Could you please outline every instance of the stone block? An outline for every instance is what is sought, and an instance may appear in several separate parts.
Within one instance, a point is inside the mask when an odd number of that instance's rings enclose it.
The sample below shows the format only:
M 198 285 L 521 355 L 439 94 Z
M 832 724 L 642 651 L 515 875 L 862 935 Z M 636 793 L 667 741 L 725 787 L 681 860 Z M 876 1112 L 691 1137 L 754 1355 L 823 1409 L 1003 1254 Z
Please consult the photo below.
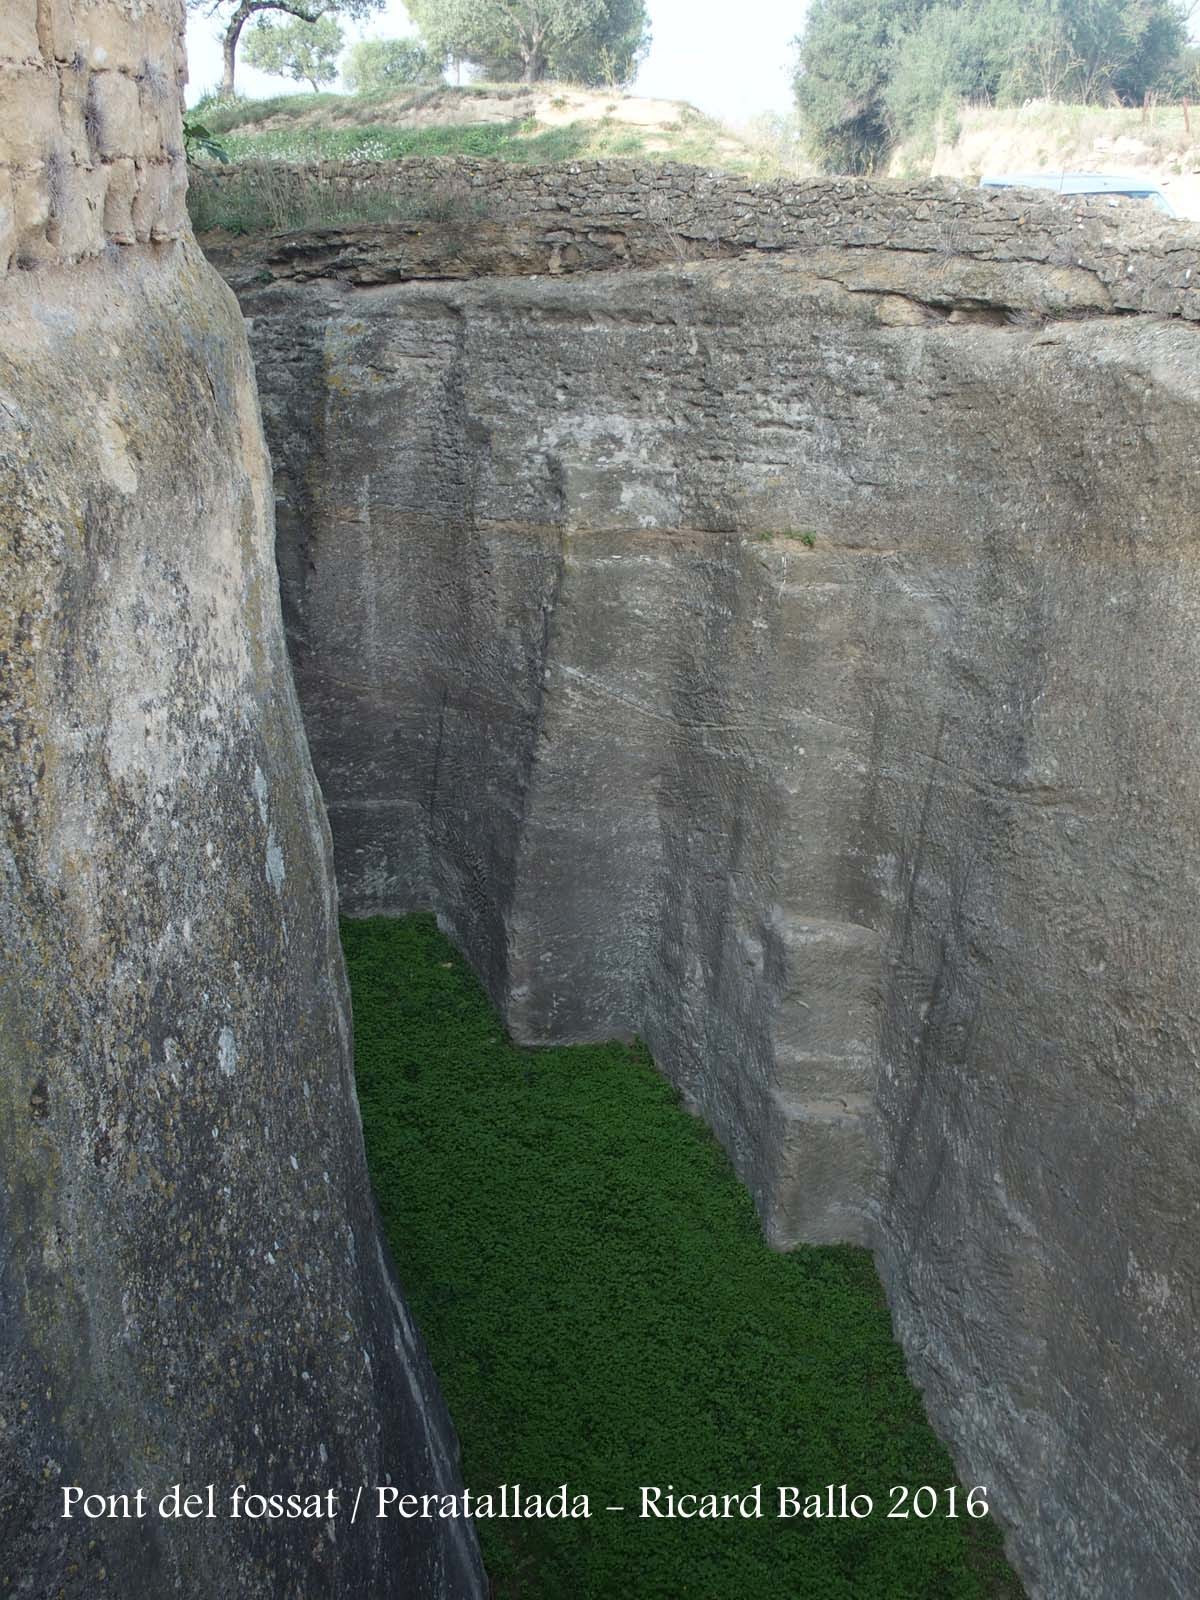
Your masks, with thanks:
M 92 72 L 87 91 L 89 136 L 95 153 L 107 159 L 128 156 L 138 157 L 158 152 L 146 150 L 138 82 L 126 73 L 115 71 Z
M 58 147 L 73 161 L 89 164 L 93 157 L 92 140 L 88 132 L 93 120 L 89 95 L 90 75 L 84 70 L 69 66 L 59 71 L 59 93 L 58 114 L 59 132 Z
M 41 68 L 0 66 L 0 157 L 6 165 L 25 167 L 44 161 L 57 145 L 59 137 L 58 86 L 57 75 Z
M 39 31 L 42 47 L 49 52 L 52 59 L 63 62 L 70 61 L 79 53 L 79 41 L 75 18 L 70 0 L 40 0 L 41 21 Z
M 137 165 L 137 191 L 132 204 L 132 220 L 138 242 L 160 241 L 179 237 L 185 225 L 184 197 L 186 188 L 186 173 L 183 163 L 156 162 Z
M 87 66 L 95 70 L 120 70 L 141 74 L 149 64 L 169 70 L 176 61 L 178 33 L 176 7 L 129 3 L 125 5 L 76 6 L 70 21 L 70 36 L 64 49 L 56 41 L 56 52 L 63 60 L 79 53 Z
M 187 170 L 185 160 L 181 154 L 163 165 L 164 175 L 159 215 L 152 225 L 152 241 L 164 241 L 179 239 L 191 230 L 186 208 Z
M 179 88 L 174 79 L 161 73 L 153 73 L 142 78 L 139 85 L 140 129 L 140 151 L 150 157 L 175 151 L 182 152 L 183 146 Z
M 50 203 L 48 186 L 43 171 L 39 167 L 31 172 L 11 175 L 13 224 L 15 235 L 15 258 L 22 265 L 53 259 L 56 252 L 47 235 L 50 218 Z
M 55 245 L 59 259 L 70 261 L 101 253 L 105 245 L 103 200 L 108 174 L 102 166 L 90 167 L 65 164 L 56 180 L 49 237 Z
M 768 1242 L 776 1249 L 793 1248 L 797 1242 L 872 1244 L 873 1229 L 863 1210 L 863 1195 L 878 1185 L 880 1161 L 870 1122 L 871 1097 L 847 1093 L 821 1098 L 799 1099 L 776 1089 L 770 1095 L 770 1122 L 761 1160 L 765 1180 L 761 1219 Z
M 133 217 L 133 206 L 137 193 L 137 175 L 134 162 L 130 159 L 121 159 L 105 167 L 107 183 L 104 199 L 103 225 L 106 238 L 113 243 L 127 245 L 136 243 L 136 232 Z
M 37 29 L 37 0 L 6 0 L 6 5 L 0 11 L 0 62 L 36 61 L 40 59 L 40 51 Z
M 17 245 L 17 233 L 12 181 L 9 173 L 0 168 L 0 276 L 7 272 L 15 256 Z

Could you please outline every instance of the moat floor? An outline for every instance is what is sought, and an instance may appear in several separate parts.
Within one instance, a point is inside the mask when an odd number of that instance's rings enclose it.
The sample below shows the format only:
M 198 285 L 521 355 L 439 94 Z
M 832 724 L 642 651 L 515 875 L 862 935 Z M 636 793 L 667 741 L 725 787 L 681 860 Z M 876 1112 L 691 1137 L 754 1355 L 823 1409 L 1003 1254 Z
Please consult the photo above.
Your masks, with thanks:
M 523 1050 L 512 1045 L 469 968 L 428 917 L 345 921 L 342 932 L 353 990 L 358 1085 L 372 1177 L 392 1246 L 460 1435 L 466 1484 L 476 1495 L 519 1483 L 522 1493 L 588 1495 L 589 1520 L 480 1520 L 485 1561 L 499 1600 L 1001 1600 L 1022 1593 L 1002 1555 L 995 1525 L 967 1516 L 966 1496 L 905 1372 L 870 1255 L 851 1248 L 805 1248 L 780 1256 L 763 1245 L 750 1199 L 704 1126 L 682 1110 L 640 1045 Z M 640 1519 L 642 1485 L 680 1494 L 749 1494 L 761 1484 L 761 1519 Z M 778 1519 L 778 1485 L 826 1500 L 828 1484 L 874 1500 L 870 1516 Z M 933 1515 L 913 1515 L 914 1490 L 936 1491 Z

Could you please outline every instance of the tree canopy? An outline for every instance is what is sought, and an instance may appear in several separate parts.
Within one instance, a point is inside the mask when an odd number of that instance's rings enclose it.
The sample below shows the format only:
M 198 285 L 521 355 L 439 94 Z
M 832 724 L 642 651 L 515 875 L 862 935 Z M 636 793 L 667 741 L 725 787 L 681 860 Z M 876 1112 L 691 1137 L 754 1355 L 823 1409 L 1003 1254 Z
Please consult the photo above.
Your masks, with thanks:
M 442 79 L 445 63 L 444 57 L 438 57 L 417 40 L 409 38 L 395 39 L 365 39 L 351 47 L 344 62 L 343 77 L 347 88 L 357 93 L 371 93 L 408 85 L 435 84 Z
M 344 34 L 333 17 L 325 15 L 310 23 L 297 19 L 282 24 L 272 23 L 261 17 L 249 31 L 242 55 L 249 65 L 267 74 L 307 82 L 316 90 L 334 81 L 338 73 L 337 60 L 344 44 Z
M 187 0 L 187 9 L 205 15 L 217 21 L 222 44 L 223 66 L 220 94 L 223 99 L 234 96 L 237 48 L 244 28 L 252 19 L 266 12 L 279 12 L 311 25 L 323 18 L 341 16 L 353 19 L 362 18 L 381 8 L 385 0 Z
M 473 63 L 486 77 L 534 82 L 550 77 L 616 85 L 630 80 L 649 43 L 649 29 L 644 0 L 408 0 L 408 8 L 433 53 Z
M 604 17 L 598 25 L 555 52 L 551 65 L 551 75 L 562 80 L 592 86 L 621 87 L 632 82 L 650 47 L 650 28 L 644 0 L 607 0 Z
M 1186 45 L 1185 12 L 1178 0 L 891 0 L 814 0 L 798 48 L 795 94 L 813 152 L 829 171 L 866 172 L 878 165 L 896 140 L 933 127 L 946 107 L 971 96 L 1011 104 L 1031 97 L 1083 102 L 1114 98 L 1131 103 L 1172 76 Z

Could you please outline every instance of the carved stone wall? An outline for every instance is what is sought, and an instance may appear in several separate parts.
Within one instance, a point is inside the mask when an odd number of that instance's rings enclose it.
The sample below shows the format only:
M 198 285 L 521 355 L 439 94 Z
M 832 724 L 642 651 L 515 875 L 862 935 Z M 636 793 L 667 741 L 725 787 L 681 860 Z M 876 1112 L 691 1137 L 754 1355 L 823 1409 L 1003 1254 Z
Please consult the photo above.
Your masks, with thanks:
M 1200 410 L 1196 231 L 1137 212 L 1014 198 L 850 184 L 796 191 L 806 243 L 701 261 L 594 259 L 590 270 L 543 272 L 541 214 L 475 240 L 452 228 L 441 248 L 388 229 L 271 240 L 223 255 L 249 320 L 279 496 L 278 554 L 290 646 L 348 906 L 362 912 L 436 908 L 524 1040 L 586 1039 L 635 1030 L 731 1152 L 775 1241 L 850 1239 L 874 1246 L 912 1369 L 969 1482 L 989 1485 L 1032 1593 L 1047 1600 L 1189 1600 L 1200 1555 L 1193 1506 L 1200 1410 L 1193 1225 L 1200 1191 L 1197 1054 L 1200 737 L 1192 708 L 1200 671 L 1196 447 Z M 489 257 L 497 271 L 449 283 Z M 555 220 L 586 237 L 586 216 Z

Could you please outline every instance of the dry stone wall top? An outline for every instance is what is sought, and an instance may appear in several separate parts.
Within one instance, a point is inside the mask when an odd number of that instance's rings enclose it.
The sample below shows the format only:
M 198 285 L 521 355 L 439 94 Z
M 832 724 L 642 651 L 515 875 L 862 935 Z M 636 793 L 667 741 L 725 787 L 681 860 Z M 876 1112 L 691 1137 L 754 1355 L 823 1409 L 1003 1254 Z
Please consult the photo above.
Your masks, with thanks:
M 938 180 L 895 184 L 856 179 L 753 183 L 737 175 L 686 166 L 593 161 L 530 168 L 467 157 L 383 163 L 330 163 L 272 168 L 276 180 L 328 191 L 332 208 L 359 199 L 393 202 L 397 219 L 414 218 L 414 234 L 403 257 L 387 266 L 389 228 L 309 230 L 305 244 L 278 239 L 269 266 L 281 276 L 343 276 L 360 282 L 605 268 L 755 251 L 848 250 L 868 262 L 874 252 L 886 251 L 894 267 L 906 255 L 943 264 L 947 302 L 994 305 L 993 270 L 1033 267 L 1017 310 L 1147 312 L 1200 321 L 1200 227 L 1152 213 L 1139 204 L 965 188 Z M 237 168 L 196 175 L 193 185 L 214 194 L 245 179 Z M 478 259 L 481 241 L 498 230 L 506 236 L 488 259 Z

